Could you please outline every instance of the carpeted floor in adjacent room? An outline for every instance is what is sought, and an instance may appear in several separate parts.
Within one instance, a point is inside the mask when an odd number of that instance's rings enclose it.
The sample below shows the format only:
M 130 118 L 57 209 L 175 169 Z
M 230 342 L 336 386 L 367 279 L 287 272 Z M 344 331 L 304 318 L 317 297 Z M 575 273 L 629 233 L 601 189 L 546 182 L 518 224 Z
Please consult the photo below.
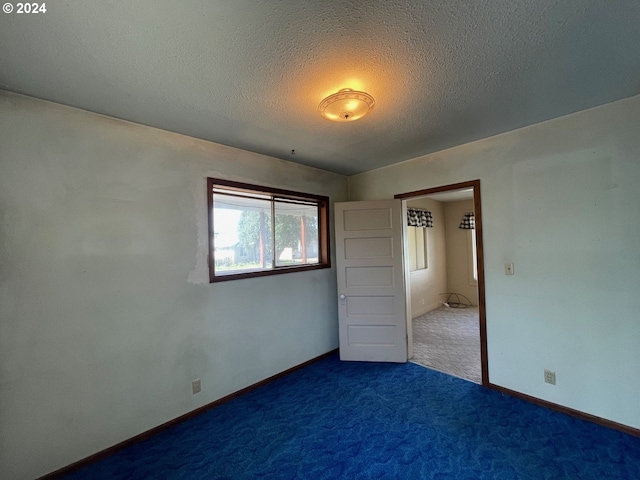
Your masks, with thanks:
M 478 307 L 458 308 L 451 308 L 443 306 L 413 319 L 413 343 L 414 355 L 411 361 L 427 367 L 477 383 L 481 383 L 481 369 Z

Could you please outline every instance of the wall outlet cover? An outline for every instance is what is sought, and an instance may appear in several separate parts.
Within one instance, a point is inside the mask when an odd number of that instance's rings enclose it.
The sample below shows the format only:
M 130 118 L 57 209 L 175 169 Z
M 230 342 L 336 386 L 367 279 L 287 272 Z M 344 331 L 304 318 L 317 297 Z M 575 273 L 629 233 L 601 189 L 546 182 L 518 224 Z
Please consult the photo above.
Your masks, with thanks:
M 200 392 L 201 392 L 201 380 L 199 379 L 195 379 L 197 380 L 192 381 L 192 394 L 196 394 Z
M 556 375 L 555 371 L 551 371 L 546 369 L 544 371 L 544 379 L 545 383 L 556 385 Z

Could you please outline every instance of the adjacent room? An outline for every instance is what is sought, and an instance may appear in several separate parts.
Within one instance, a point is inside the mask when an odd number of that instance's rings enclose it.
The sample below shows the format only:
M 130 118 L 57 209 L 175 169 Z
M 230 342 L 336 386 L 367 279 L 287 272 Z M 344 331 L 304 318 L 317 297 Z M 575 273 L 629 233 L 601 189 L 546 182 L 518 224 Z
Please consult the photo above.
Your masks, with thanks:
M 640 477 L 640 257 L 638 250 L 640 231 L 640 3 L 635 0 L 501 0 L 474 3 L 461 0 L 202 2 L 69 0 L 27 4 L 5 1 L 0 21 L 0 477 L 15 480 L 46 478 L 257 478 L 597 478 Z M 415 320 L 438 310 L 477 314 L 473 375 L 446 370 L 465 348 L 458 337 L 421 345 Z M 474 198 L 439 198 L 436 191 L 458 185 L 455 190 L 474 188 Z M 426 226 L 407 226 L 407 208 L 417 209 Z M 445 345 L 444 367 L 427 358 Z
M 478 297 L 478 279 L 473 188 L 449 190 L 406 201 L 407 209 L 407 225 L 406 229 L 409 278 L 408 290 L 410 297 L 413 340 L 413 362 L 477 383 L 482 383 L 481 370 L 481 354 L 480 323 Z

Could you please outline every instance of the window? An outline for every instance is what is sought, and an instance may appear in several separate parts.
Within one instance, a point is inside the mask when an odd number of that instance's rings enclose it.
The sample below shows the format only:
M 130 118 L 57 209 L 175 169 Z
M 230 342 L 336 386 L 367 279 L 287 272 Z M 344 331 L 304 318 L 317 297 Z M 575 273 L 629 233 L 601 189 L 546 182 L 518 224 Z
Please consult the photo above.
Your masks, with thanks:
M 330 267 L 328 216 L 329 199 L 324 197 L 209 178 L 208 183 L 209 213 L 209 241 L 210 251 L 209 258 L 210 280 L 212 282 Z
M 422 270 L 428 268 L 427 239 L 427 228 L 408 226 L 407 229 L 409 256 L 410 271 Z
M 467 243 L 468 247 L 468 257 L 469 266 L 468 264 L 469 272 L 469 285 L 477 285 L 477 280 L 478 276 L 477 269 L 477 261 L 476 238 L 476 232 L 475 228 L 467 230 L 468 234 L 468 239 Z

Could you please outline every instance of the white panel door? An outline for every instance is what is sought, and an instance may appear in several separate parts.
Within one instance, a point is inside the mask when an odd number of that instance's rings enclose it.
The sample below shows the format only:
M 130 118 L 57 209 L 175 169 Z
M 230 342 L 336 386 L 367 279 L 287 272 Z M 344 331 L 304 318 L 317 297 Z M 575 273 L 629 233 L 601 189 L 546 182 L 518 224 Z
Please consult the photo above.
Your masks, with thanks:
M 403 272 L 402 207 L 400 199 L 383 201 L 345 202 L 335 204 L 335 220 L 340 356 L 341 360 L 359 361 L 406 362 L 408 358 L 405 277 Z

